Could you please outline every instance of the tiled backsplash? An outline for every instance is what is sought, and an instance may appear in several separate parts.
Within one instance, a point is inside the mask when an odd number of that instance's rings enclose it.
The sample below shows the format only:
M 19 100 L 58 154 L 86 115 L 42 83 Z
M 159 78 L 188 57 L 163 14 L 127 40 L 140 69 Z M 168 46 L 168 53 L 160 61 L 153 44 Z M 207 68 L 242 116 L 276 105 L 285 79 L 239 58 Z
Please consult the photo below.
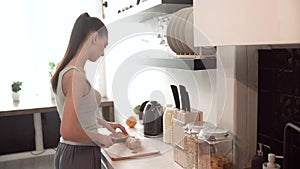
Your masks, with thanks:
M 278 155 L 283 155 L 283 146 L 284 128 L 287 122 L 291 122 L 297 125 L 300 125 L 300 48 L 291 48 L 289 49 L 273 49 L 259 50 L 259 72 L 258 81 L 259 85 L 258 94 L 258 142 L 260 142 L 270 146 L 272 150 L 266 150 L 265 156 L 270 151 Z M 295 168 L 297 163 L 296 158 L 300 152 L 300 137 L 295 135 L 292 139 L 293 139 L 292 145 L 289 146 L 292 150 L 291 161 L 291 165 Z M 276 159 L 276 161 L 282 165 L 282 159 Z

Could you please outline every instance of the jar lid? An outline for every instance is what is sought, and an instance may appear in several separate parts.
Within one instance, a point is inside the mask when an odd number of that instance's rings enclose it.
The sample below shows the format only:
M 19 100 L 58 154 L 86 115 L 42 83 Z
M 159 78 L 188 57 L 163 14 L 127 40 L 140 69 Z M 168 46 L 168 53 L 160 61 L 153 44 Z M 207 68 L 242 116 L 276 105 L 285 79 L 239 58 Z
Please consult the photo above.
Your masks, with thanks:
M 215 140 L 222 139 L 226 138 L 229 134 L 229 130 L 224 128 L 216 127 L 206 127 L 208 128 L 205 128 L 199 133 L 199 137 L 202 138 L 209 140 Z
M 192 133 L 199 133 L 203 128 L 210 127 L 214 127 L 214 125 L 212 123 L 204 121 L 195 121 L 197 122 L 192 122 L 187 124 L 186 126 L 187 130 L 191 132 Z

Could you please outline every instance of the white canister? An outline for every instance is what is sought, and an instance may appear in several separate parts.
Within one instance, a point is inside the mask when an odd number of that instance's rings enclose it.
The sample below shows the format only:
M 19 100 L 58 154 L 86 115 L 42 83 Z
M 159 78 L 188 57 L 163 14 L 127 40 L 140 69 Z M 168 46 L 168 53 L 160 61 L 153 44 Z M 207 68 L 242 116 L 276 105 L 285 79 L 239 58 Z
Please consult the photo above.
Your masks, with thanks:
M 176 108 L 173 108 L 172 104 L 168 104 L 165 109 L 163 116 L 163 140 L 164 142 L 169 144 L 173 144 L 173 116 L 175 109 Z

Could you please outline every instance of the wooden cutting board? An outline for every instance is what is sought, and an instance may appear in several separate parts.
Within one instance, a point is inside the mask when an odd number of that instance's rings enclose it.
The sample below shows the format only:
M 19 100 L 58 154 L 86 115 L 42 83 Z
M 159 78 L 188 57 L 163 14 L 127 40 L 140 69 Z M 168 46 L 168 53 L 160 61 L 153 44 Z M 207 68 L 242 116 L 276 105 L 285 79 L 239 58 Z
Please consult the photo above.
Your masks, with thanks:
M 140 157 L 148 156 L 161 153 L 160 152 L 160 151 L 155 148 L 152 144 L 143 139 L 141 139 L 141 144 L 143 145 L 139 148 L 134 150 L 129 149 L 126 145 L 125 143 L 117 143 L 108 148 L 104 149 L 113 161 L 129 159 Z

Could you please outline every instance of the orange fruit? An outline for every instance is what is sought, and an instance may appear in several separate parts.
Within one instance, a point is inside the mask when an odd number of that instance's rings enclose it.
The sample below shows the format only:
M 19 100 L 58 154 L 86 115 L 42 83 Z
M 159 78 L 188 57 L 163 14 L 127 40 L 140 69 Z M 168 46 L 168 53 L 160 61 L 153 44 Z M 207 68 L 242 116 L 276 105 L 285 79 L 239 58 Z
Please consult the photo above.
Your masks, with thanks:
M 132 128 L 136 125 L 137 121 L 136 117 L 134 116 L 129 116 L 126 120 L 126 125 L 130 127 L 131 128 Z

